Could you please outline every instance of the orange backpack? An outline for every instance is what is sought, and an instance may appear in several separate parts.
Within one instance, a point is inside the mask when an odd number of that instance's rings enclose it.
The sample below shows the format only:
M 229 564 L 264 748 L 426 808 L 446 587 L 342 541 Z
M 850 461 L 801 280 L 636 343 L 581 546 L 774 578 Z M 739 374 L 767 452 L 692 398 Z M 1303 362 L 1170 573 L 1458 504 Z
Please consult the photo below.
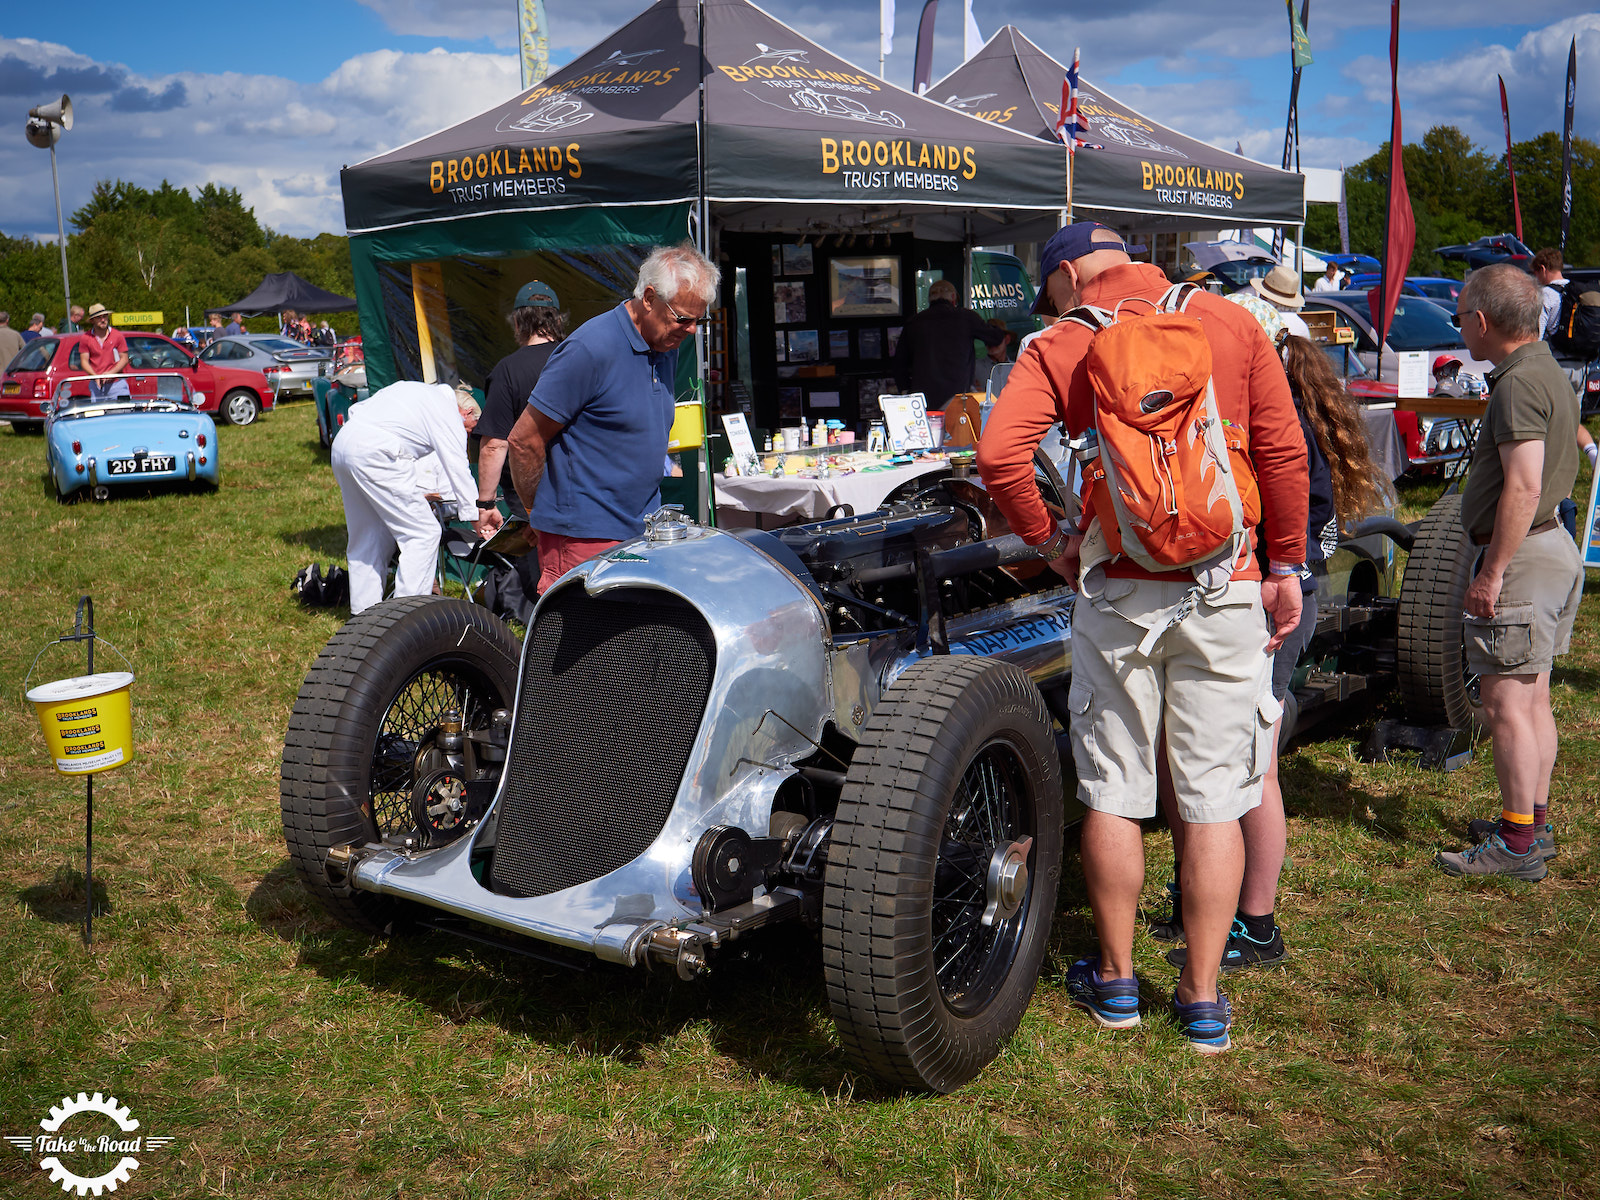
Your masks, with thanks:
M 1221 417 L 1214 397 L 1211 350 L 1199 320 L 1184 311 L 1198 288 L 1180 284 L 1166 292 L 1149 312 L 1125 313 L 1080 306 L 1065 317 L 1094 331 L 1084 364 L 1095 395 L 1094 425 L 1071 444 L 1083 468 L 1085 486 L 1110 559 L 1123 554 L 1153 572 L 1190 569 L 1197 579 L 1225 566 L 1228 576 L 1260 515 L 1259 491 L 1248 453 L 1248 430 Z

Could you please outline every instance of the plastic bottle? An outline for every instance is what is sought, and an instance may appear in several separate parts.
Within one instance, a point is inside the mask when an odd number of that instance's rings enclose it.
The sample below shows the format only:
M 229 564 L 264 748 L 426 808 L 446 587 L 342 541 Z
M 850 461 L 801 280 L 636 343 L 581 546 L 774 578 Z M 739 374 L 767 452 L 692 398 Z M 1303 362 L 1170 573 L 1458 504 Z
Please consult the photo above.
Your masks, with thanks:
M 773 439 L 770 433 L 768 433 L 765 438 L 764 453 L 770 453 L 774 451 Z
M 812 442 L 813 446 L 826 446 L 828 439 L 826 421 L 819 417 L 813 431 Z

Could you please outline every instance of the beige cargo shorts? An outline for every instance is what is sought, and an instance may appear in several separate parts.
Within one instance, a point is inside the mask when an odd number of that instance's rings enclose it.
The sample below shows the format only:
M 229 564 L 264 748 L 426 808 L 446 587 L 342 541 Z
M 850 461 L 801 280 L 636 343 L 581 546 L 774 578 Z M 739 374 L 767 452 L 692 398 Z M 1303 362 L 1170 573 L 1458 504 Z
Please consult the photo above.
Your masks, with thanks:
M 1583 591 L 1584 575 L 1580 553 L 1571 535 L 1559 526 L 1527 537 L 1519 547 L 1506 571 L 1493 617 L 1463 616 L 1467 670 L 1473 674 L 1535 675 L 1552 670 L 1554 658 L 1569 652 L 1571 633 Z
M 1091 809 L 1136 820 L 1156 813 L 1156 746 L 1164 727 L 1178 810 L 1187 823 L 1214 823 L 1234 820 L 1259 804 L 1263 775 L 1270 762 L 1272 727 L 1283 710 L 1271 693 L 1272 656 L 1265 651 L 1268 636 L 1258 581 L 1235 581 L 1196 601 L 1191 612 L 1164 632 L 1144 654 L 1139 650 L 1151 631 L 1194 587 L 1194 583 L 1107 579 L 1104 592 L 1092 600 L 1081 594 L 1075 604 L 1072 635 L 1071 732 L 1081 801 Z

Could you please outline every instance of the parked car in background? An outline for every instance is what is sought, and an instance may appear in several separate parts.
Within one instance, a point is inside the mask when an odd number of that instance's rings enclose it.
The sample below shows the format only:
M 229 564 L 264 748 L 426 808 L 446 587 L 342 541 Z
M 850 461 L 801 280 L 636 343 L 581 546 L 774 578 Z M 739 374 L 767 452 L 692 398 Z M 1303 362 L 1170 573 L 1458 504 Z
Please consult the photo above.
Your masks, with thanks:
M 128 389 L 133 396 L 155 395 L 155 385 L 146 372 L 177 372 L 187 380 L 197 408 L 240 426 L 251 424 L 262 411 L 271 409 L 275 399 L 272 387 L 263 373 L 207 362 L 190 354 L 182 345 L 163 335 L 148 333 L 124 333 L 129 349 Z M 71 334 L 39 338 L 28 344 L 0 379 L 0 419 L 8 420 L 19 430 L 36 429 L 44 422 L 46 405 L 54 398 L 57 385 L 66 378 L 87 374 L 80 348 L 84 335 Z M 87 395 L 88 383 L 79 381 L 72 389 L 75 394 Z
M 314 382 L 334 357 L 334 347 L 305 345 L 282 335 L 239 334 L 218 339 L 199 353 L 201 361 L 224 367 L 257 371 L 265 375 L 278 394 L 293 392 L 311 394 Z
M 1406 276 L 1402 294 L 1416 295 L 1439 301 L 1445 301 L 1449 310 L 1453 312 L 1464 281 L 1441 277 Z M 1367 291 L 1377 286 L 1382 278 L 1380 273 L 1366 272 L 1351 276 L 1346 285 L 1346 291 Z
M 1467 352 L 1459 330 L 1451 322 L 1450 315 L 1436 303 L 1420 297 L 1401 295 L 1383 347 L 1381 377 L 1394 381 L 1398 368 L 1397 352 L 1428 351 L 1430 364 L 1439 353 L 1450 352 L 1462 361 L 1462 371 L 1481 376 L 1493 368 L 1491 363 L 1472 358 Z M 1371 318 L 1368 292 L 1346 291 L 1332 293 L 1316 293 L 1306 298 L 1305 311 L 1332 311 L 1338 315 L 1339 323 L 1354 330 L 1357 342 L 1351 351 L 1369 372 L 1378 372 L 1379 348 Z
M 319 440 L 323 446 L 330 446 L 345 422 L 351 405 L 366 399 L 369 395 L 364 364 L 358 363 L 315 381 L 314 388 Z
M 83 393 L 86 376 L 65 376 L 56 383 L 44 415 L 47 464 L 58 498 L 67 501 L 85 490 L 97 500 L 109 499 L 113 487 L 187 482 L 215 490 L 220 478 L 219 448 L 214 420 L 194 406 L 194 391 L 187 375 L 179 372 L 156 372 L 144 377 L 151 389 L 146 394 L 95 400 Z
M 1501 262 L 1509 261 L 1528 270 L 1534 252 L 1510 232 L 1481 238 L 1470 243 L 1435 248 L 1435 252 L 1445 258 L 1466 263 L 1469 270 Z
M 1184 282 L 1193 282 L 1221 294 L 1228 294 L 1248 288 L 1251 280 L 1265 277 L 1280 264 L 1268 257 L 1251 257 L 1215 262 L 1208 268 L 1193 272 L 1185 277 Z

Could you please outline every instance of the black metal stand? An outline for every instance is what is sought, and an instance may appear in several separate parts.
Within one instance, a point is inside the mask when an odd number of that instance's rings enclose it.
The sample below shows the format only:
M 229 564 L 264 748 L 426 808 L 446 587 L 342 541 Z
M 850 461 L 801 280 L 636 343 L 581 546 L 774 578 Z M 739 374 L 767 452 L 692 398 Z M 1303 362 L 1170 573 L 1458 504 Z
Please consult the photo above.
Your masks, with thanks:
M 1380 720 L 1358 755 L 1362 761 L 1372 763 L 1389 761 L 1389 752 L 1393 750 L 1419 751 L 1419 767 L 1451 772 L 1470 763 L 1474 754 L 1470 737 L 1463 731 L 1450 728 L 1428 728 L 1409 725 L 1393 720 Z
M 85 944 L 92 948 L 92 921 L 94 901 L 92 875 L 93 774 L 86 774 L 85 875 L 86 905 Z M 61 641 L 84 641 L 87 645 L 87 674 L 94 674 L 94 650 L 95 640 L 92 597 L 85 595 L 78 601 L 73 634 L 62 635 Z

